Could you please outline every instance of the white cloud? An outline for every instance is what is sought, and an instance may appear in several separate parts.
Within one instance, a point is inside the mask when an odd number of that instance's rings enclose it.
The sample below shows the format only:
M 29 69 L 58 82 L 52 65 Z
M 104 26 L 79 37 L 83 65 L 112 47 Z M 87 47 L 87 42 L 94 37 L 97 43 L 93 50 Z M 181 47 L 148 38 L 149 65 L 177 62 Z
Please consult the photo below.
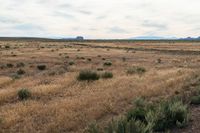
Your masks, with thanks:
M 73 36 L 82 35 L 91 38 L 129 38 L 135 36 L 147 35 L 168 36 L 175 36 L 179 37 L 192 36 L 200 36 L 200 27 L 199 23 L 200 19 L 200 7 L 199 9 L 200 1 L 198 0 L 108 0 L 56 0 L 5 0 L 0 0 L 0 36 L 43 36 L 47 37 L 54 36 Z

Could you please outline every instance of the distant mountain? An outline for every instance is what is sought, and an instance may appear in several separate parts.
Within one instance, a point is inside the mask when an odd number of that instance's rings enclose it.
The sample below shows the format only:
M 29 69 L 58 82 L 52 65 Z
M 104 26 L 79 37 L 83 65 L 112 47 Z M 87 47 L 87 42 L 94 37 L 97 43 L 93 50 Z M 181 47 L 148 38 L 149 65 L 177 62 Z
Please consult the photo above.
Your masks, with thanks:
M 134 37 L 129 39 L 138 40 L 159 40 L 172 39 L 178 39 L 174 37 L 168 37 L 154 36 L 137 36 L 139 37 Z
M 200 40 L 200 36 L 195 38 L 193 37 L 181 38 L 178 40 Z

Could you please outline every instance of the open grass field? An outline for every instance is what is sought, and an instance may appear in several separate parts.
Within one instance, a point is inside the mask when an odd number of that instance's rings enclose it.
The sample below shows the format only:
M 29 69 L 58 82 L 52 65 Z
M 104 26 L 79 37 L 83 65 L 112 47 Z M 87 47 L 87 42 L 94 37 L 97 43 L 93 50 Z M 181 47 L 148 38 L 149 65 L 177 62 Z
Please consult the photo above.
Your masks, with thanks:
M 95 122 L 101 126 L 105 125 L 114 118 L 118 118 L 131 108 L 133 100 L 139 97 L 144 97 L 153 101 L 159 99 L 164 99 L 176 95 L 183 95 L 187 97 L 190 95 L 192 87 L 187 87 L 197 79 L 200 73 L 199 69 L 200 63 L 200 42 L 194 42 L 128 42 L 61 42 L 29 41 L 19 41 L 0 41 L 0 132 L 5 133 L 28 133 L 47 133 L 51 132 L 56 133 L 65 132 L 80 133 L 85 132 L 89 124 Z M 81 81 L 77 79 L 79 72 L 86 69 L 93 71 L 100 75 L 106 72 L 112 73 L 114 77 L 108 78 L 101 78 L 95 81 Z M 27 89 L 30 93 L 30 97 L 26 100 L 20 100 L 17 92 L 22 89 Z M 142 72 L 134 71 L 135 67 L 142 69 Z

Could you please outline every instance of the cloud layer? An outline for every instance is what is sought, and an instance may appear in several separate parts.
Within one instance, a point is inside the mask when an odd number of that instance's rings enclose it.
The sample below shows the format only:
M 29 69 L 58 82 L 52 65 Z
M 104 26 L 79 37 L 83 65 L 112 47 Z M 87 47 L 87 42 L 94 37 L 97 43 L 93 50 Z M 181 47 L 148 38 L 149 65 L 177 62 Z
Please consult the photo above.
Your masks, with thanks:
M 71 37 L 81 35 L 87 38 L 129 38 L 135 36 L 175 36 L 179 37 L 194 36 L 200 36 L 200 7 L 199 9 L 200 1 L 198 0 L 108 0 L 56 0 L 5 0 L 0 0 L 0 36 L 25 36 L 48 37 Z

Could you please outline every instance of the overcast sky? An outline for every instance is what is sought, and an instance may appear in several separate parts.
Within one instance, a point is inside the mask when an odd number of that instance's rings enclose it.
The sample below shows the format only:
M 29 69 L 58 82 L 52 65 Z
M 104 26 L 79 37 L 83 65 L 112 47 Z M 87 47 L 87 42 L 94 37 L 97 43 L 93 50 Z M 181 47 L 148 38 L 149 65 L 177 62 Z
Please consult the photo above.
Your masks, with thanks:
M 200 0 L 0 0 L 0 36 L 24 36 L 47 37 L 71 37 L 80 35 L 89 38 L 128 38 L 138 36 L 159 36 L 172 37 L 200 36 Z

